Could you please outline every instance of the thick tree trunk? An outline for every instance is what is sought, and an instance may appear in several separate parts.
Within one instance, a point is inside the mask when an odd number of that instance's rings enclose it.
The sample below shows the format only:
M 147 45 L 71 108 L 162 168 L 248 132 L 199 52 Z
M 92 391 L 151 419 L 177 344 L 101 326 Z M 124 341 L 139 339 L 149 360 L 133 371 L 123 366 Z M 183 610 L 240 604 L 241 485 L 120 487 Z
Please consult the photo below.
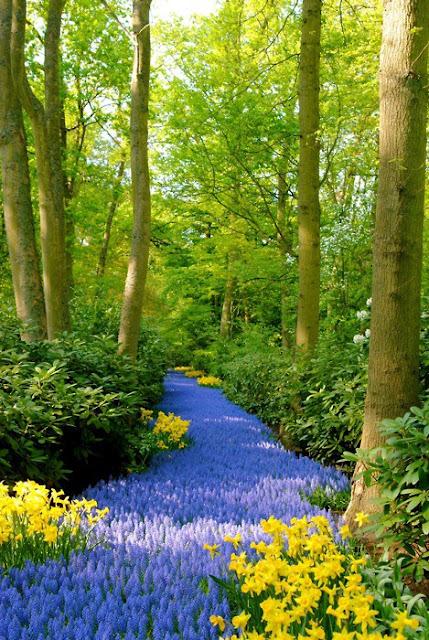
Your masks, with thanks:
M 298 205 L 299 265 L 299 289 L 296 340 L 296 344 L 305 352 L 312 350 L 317 342 L 319 330 L 320 264 L 320 215 L 319 192 L 319 136 L 320 49 L 321 19 L 321 0 L 303 0 L 299 93 L 300 153 L 298 179 Z
M 34 136 L 38 176 L 40 219 L 44 290 L 47 322 L 48 338 L 52 339 L 70 327 L 65 258 L 64 205 L 59 203 L 57 167 L 54 157 L 56 152 L 52 150 L 52 144 L 60 143 L 60 136 L 54 136 L 55 108 L 48 112 L 32 91 L 26 75 L 24 58 L 26 15 L 26 0 L 13 0 L 12 47 L 12 56 L 13 78 L 21 101 L 31 120 Z M 54 59 L 45 62 L 45 95 L 52 96 L 59 87 L 59 81 L 55 84 L 54 74 L 58 72 L 59 48 L 59 33 L 49 34 L 47 29 L 47 40 L 45 54 L 52 55 Z M 56 20 L 61 20 L 62 2 L 50 0 L 48 14 L 60 12 L 60 17 L 48 19 L 48 27 L 54 30 L 58 27 Z
M 12 0 L 0 0 L 0 85 L 2 89 L 0 96 L 0 150 L 2 173 L 5 225 L 8 245 L 17 315 L 22 324 L 21 336 L 23 340 L 30 341 L 44 339 L 46 335 L 46 321 L 43 292 L 40 274 L 39 257 L 37 253 L 33 217 L 29 169 L 25 133 L 21 107 L 12 82 L 10 53 L 12 12 Z
M 232 318 L 235 283 L 235 279 L 232 272 L 231 265 L 231 258 L 228 256 L 227 277 L 221 315 L 220 328 L 220 333 L 221 337 L 227 339 L 231 337 L 232 331 Z
M 101 248 L 96 272 L 97 278 L 102 279 L 104 275 L 107 261 L 107 257 L 110 240 L 113 221 L 119 202 L 121 191 L 121 186 L 125 168 L 125 162 L 123 159 L 119 165 L 117 175 L 113 189 L 112 197 L 108 213 L 105 230 L 103 238 L 103 243 Z
M 137 354 L 144 292 L 148 268 L 151 226 L 151 203 L 148 155 L 148 116 L 150 69 L 150 34 L 149 19 L 151 0 L 134 0 L 132 27 L 135 40 L 133 69 L 131 84 L 131 167 L 134 222 L 129 263 L 124 292 L 118 341 L 120 353 L 126 353 L 135 360 Z
M 425 177 L 427 99 L 428 78 L 427 73 L 429 26 L 429 0 L 384 0 L 383 34 L 380 61 L 380 131 L 379 150 L 380 162 L 373 260 L 372 311 L 369 362 L 369 377 L 361 449 L 376 448 L 383 443 L 378 427 L 383 419 L 401 416 L 418 401 L 419 374 L 420 293 L 421 283 Z M 359 467 L 355 473 L 351 503 L 347 511 L 347 519 L 352 524 L 357 511 L 371 512 L 377 509 L 373 499 L 377 492 L 376 485 L 368 490 L 358 478 Z

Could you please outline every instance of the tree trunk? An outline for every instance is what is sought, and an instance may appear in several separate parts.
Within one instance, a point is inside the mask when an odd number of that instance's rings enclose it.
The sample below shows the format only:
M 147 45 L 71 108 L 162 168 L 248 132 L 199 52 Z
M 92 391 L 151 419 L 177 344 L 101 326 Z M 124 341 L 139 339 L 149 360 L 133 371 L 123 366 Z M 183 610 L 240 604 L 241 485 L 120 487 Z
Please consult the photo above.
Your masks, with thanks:
M 286 261 L 291 249 L 287 235 L 286 212 L 286 185 L 284 172 L 280 171 L 278 175 L 278 190 L 277 213 L 277 225 L 278 229 L 277 238 L 282 267 L 282 271 L 280 285 L 280 299 L 281 321 L 281 336 L 283 348 L 290 348 L 290 338 L 288 326 L 288 318 L 289 314 L 288 301 L 288 288 L 285 281 L 286 265 Z
M 137 354 L 144 292 L 148 268 L 151 226 L 151 207 L 150 180 L 148 158 L 148 117 L 150 66 L 150 32 L 149 19 L 151 0 L 134 0 L 132 25 L 135 42 L 133 68 L 131 84 L 131 165 L 132 191 L 134 222 L 129 263 L 124 292 L 118 341 L 120 353 L 126 353 L 135 360 Z
M 319 192 L 319 134 L 320 50 L 321 18 L 321 0 L 303 0 L 300 66 L 299 97 L 300 149 L 298 180 L 298 210 L 299 262 L 299 290 L 296 337 L 296 344 L 305 352 L 311 351 L 317 343 L 319 328 L 320 264 L 320 215 Z
M 21 335 L 22 339 L 27 341 L 40 340 L 46 338 L 46 321 L 43 292 L 40 274 L 39 257 L 37 253 L 33 217 L 30 180 L 25 132 L 21 107 L 12 82 L 10 53 L 12 14 L 12 0 L 0 0 L 0 85 L 2 89 L 0 96 L 0 150 L 2 173 L 5 224 L 11 268 L 15 301 L 18 318 L 22 324 Z
M 118 171 L 115 183 L 113 189 L 112 197 L 110 205 L 103 239 L 103 243 L 101 248 L 96 272 L 97 278 L 102 279 L 104 276 L 106 265 L 109 245 L 113 220 L 118 206 L 121 192 L 121 185 L 125 168 L 125 160 L 122 159 L 118 167 Z
M 79 177 L 79 168 L 88 129 L 88 125 L 85 120 L 84 105 L 82 101 L 80 79 L 76 77 L 77 107 L 79 115 L 78 126 L 76 130 L 76 140 L 75 147 L 72 151 L 73 161 L 69 174 L 68 175 L 65 166 L 65 162 L 63 162 L 63 182 L 64 204 L 65 230 L 65 253 L 68 294 L 70 299 L 72 298 L 74 286 L 74 272 L 73 274 L 74 262 L 73 250 L 75 243 L 75 222 L 71 205 L 78 192 L 80 184 Z M 64 85 L 62 82 L 61 119 L 61 138 L 62 156 L 64 160 L 69 158 L 68 139 L 68 133 L 66 125 L 64 106 Z
M 225 292 L 221 315 L 220 332 L 221 337 L 227 339 L 231 337 L 232 331 L 232 318 L 233 302 L 235 286 L 235 281 L 231 267 L 231 256 L 228 257 L 227 278 L 225 288 Z
M 65 255 L 67 286 L 67 290 L 70 301 L 72 297 L 74 286 L 74 275 L 73 271 L 74 263 L 73 251 L 75 240 L 75 227 L 73 213 L 71 207 L 71 203 L 75 194 L 75 182 L 77 170 L 77 166 L 74 167 L 74 171 L 69 180 L 66 169 L 66 162 L 68 158 L 68 148 L 67 150 L 68 139 L 64 106 L 64 95 L 62 95 L 61 100 L 60 130 L 62 162 L 62 184 L 64 207 L 65 248 Z M 62 82 L 62 93 L 64 94 L 64 86 Z M 86 128 L 84 128 L 84 139 Z
M 43 277 L 47 324 L 48 338 L 53 339 L 61 332 L 69 329 L 70 325 L 65 258 L 64 207 L 64 202 L 60 203 L 58 184 L 56 152 L 51 145 L 60 144 L 60 134 L 54 135 L 56 119 L 56 106 L 45 108 L 32 91 L 26 77 L 24 56 L 26 17 L 26 0 L 13 0 L 12 47 L 12 58 L 13 78 L 21 101 L 30 118 L 34 135 L 38 176 L 41 242 L 42 249 Z M 58 73 L 59 57 L 59 44 L 58 19 L 60 22 L 63 1 L 51 0 L 49 4 L 46 40 L 45 55 L 54 57 L 45 61 L 45 95 L 53 97 L 59 86 L 54 77 Z M 61 12 L 54 19 L 51 14 Z M 63 177 L 61 170 L 59 178 Z
M 425 178 L 427 97 L 428 76 L 427 69 L 429 26 L 429 0 L 385 0 L 380 65 L 380 129 L 379 150 L 380 162 L 373 258 L 372 310 L 369 361 L 369 376 L 361 448 L 367 449 L 379 447 L 383 441 L 378 426 L 383 419 L 401 416 L 418 401 L 419 375 L 420 295 L 421 284 Z M 361 468 L 356 468 L 351 501 L 346 516 L 351 525 L 357 512 L 370 512 L 378 509 L 372 498 L 378 493 L 376 484 L 368 490 L 357 476 Z

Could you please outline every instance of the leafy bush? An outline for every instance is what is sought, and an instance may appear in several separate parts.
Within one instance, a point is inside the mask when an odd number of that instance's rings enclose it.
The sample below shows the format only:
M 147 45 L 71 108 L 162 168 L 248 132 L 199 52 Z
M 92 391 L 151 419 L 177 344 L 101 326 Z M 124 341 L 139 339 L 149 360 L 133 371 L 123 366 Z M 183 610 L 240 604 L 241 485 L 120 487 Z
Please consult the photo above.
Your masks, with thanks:
M 291 355 L 275 347 L 267 347 L 264 352 L 242 353 L 229 361 L 219 364 L 216 371 L 222 377 L 226 394 L 246 409 L 258 415 L 263 421 L 277 429 L 289 446 L 297 448 L 325 464 L 337 464 L 345 450 L 356 448 L 360 441 L 366 383 L 366 354 L 360 347 L 350 343 L 339 346 L 333 341 L 327 341 L 321 344 L 313 357 L 293 361 Z
M 17 341 L 14 348 L 0 354 L 0 471 L 9 481 L 28 477 L 51 486 L 60 484 L 75 492 L 101 478 L 119 474 L 130 466 L 144 462 L 136 445 L 135 430 L 147 430 L 147 424 L 138 421 L 142 407 L 150 407 L 160 398 L 165 367 L 160 344 L 140 346 L 141 359 L 135 364 L 126 357 L 118 355 L 116 341 L 110 337 L 91 336 L 85 340 L 73 334 L 55 341 L 27 344 Z
M 341 491 L 336 491 L 331 487 L 328 486 L 325 488 L 319 486 L 311 494 L 306 494 L 303 492 L 302 497 L 308 501 L 311 505 L 319 507 L 323 509 L 328 509 L 339 512 L 344 512 L 346 509 L 350 500 L 350 489 L 346 489 Z
M 403 558 L 388 561 L 384 559 L 376 561 L 367 556 L 367 563 L 362 569 L 363 582 L 374 597 L 374 607 L 384 619 L 390 619 L 395 611 L 402 610 L 409 614 L 413 613 L 419 617 L 422 628 L 425 632 L 422 638 L 427 639 L 429 632 L 429 613 L 423 594 L 413 594 L 405 583 L 404 578 Z
M 356 448 L 360 443 L 367 379 L 367 365 L 366 354 L 353 344 L 339 346 L 328 342 L 320 346 L 315 356 L 308 364 L 304 361 L 301 365 L 300 378 L 301 395 L 300 393 L 301 407 L 295 421 L 286 426 L 286 431 L 292 440 L 297 442 L 303 451 L 312 457 L 326 464 L 335 464 L 340 460 L 343 451 Z
M 363 462 L 365 469 L 363 475 L 366 483 L 370 485 L 376 481 L 380 491 L 380 500 L 382 511 L 373 516 L 374 522 L 371 529 L 383 545 L 398 557 L 403 557 L 403 570 L 411 573 L 417 581 L 429 575 L 429 400 L 420 408 L 413 407 L 404 417 L 383 421 L 379 428 L 385 439 L 385 446 L 370 451 L 358 450 L 357 454 L 348 454 L 347 458 L 354 461 L 359 460 Z

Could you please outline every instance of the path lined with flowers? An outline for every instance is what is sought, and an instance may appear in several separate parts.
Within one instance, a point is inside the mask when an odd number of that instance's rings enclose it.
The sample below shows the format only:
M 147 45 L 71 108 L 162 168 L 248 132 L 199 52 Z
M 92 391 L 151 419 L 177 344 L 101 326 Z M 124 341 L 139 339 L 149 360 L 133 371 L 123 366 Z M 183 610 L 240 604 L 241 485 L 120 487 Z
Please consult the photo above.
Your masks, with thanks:
M 338 490 L 346 487 L 346 479 L 337 471 L 286 451 L 271 439 L 268 429 L 255 417 L 229 402 L 219 390 L 200 387 L 196 381 L 173 372 L 166 377 L 166 392 L 160 408 L 191 420 L 190 435 L 194 443 L 186 450 L 160 454 L 147 472 L 100 484 L 85 493 L 86 497 L 96 498 L 100 507 L 110 507 L 109 517 L 99 525 L 99 532 L 110 545 L 74 556 L 68 564 L 52 561 L 40 566 L 27 565 L 24 570 L 11 570 L 9 577 L 0 578 L 0 640 L 145 640 L 209 640 L 218 636 L 208 620 L 212 613 L 228 616 L 227 602 L 206 576 L 221 573 L 226 559 L 221 556 L 212 561 L 202 545 L 222 541 L 224 535 L 241 533 L 244 541 L 257 536 L 259 520 L 272 515 L 287 521 L 294 516 L 312 515 L 321 512 L 300 497 L 300 493 L 329 485 Z

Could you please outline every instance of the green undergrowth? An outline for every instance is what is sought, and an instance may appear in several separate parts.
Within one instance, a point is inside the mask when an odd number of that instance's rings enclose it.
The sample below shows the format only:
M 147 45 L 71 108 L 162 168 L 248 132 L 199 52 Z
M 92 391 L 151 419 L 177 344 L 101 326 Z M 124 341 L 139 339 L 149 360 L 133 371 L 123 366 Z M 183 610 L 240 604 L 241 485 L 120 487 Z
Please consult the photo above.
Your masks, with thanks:
M 301 496 L 313 506 L 331 510 L 335 512 L 344 512 L 346 509 L 350 500 L 350 489 L 346 489 L 341 491 L 336 491 L 328 487 L 324 488 L 318 486 L 310 495 L 302 492 Z
M 141 408 L 151 408 L 161 397 L 166 366 L 161 341 L 152 341 L 153 329 L 143 326 L 138 360 L 135 364 L 126 357 L 118 355 L 116 337 L 112 335 L 88 333 L 93 327 L 87 327 L 88 334 L 78 333 L 65 335 L 51 342 L 44 341 L 28 344 L 21 341 L 16 330 L 7 331 L 7 323 L 2 323 L 0 362 L 0 475 L 8 481 L 28 478 L 50 486 L 62 486 L 73 493 L 100 479 L 116 475 L 139 463 L 142 456 L 138 448 L 138 432 L 148 429 L 148 423 L 140 420 Z
M 294 358 L 292 353 L 271 345 L 265 341 L 263 350 L 258 341 L 218 350 L 218 355 L 212 361 L 210 371 L 222 378 L 224 391 L 229 398 L 247 410 L 257 415 L 267 424 L 276 430 L 282 440 L 289 447 L 302 452 L 326 465 L 338 465 L 345 451 L 356 449 L 360 442 L 367 375 L 367 347 L 349 342 L 338 344 L 337 339 L 329 338 L 321 342 L 316 353 L 310 358 Z M 343 465 L 344 470 L 351 470 L 351 466 Z M 192 362 L 196 367 L 200 362 Z

